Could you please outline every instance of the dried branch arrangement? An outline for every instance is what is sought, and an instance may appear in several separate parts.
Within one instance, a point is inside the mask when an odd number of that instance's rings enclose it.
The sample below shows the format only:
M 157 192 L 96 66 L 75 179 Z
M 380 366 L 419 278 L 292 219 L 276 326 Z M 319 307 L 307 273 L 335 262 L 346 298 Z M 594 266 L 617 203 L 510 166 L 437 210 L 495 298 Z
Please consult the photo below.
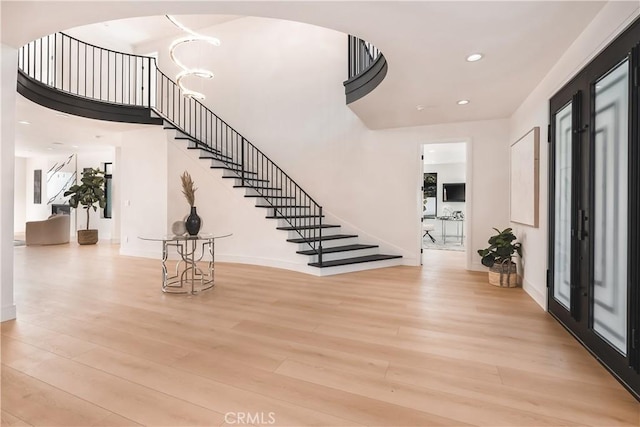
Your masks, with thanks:
M 195 186 L 193 181 L 189 173 L 186 171 L 181 175 L 182 191 L 187 201 L 192 208 L 195 203 L 195 193 L 197 189 Z

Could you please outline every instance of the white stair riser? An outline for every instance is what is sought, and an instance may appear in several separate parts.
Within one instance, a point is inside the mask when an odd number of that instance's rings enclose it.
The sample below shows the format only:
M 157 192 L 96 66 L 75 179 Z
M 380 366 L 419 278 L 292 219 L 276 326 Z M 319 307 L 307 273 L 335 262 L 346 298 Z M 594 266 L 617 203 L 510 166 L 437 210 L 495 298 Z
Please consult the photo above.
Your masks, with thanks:
M 279 189 L 271 190 L 261 189 L 257 190 L 246 186 L 245 191 L 245 195 L 260 195 L 258 194 L 267 195 L 281 195 L 283 190 Z M 250 184 L 252 185 L 256 185 L 257 187 L 261 187 L 261 185 L 257 184 Z M 245 185 L 250 185 L 246 183 L 245 183 Z
M 317 225 L 319 218 L 308 218 L 298 219 L 292 220 L 291 224 L 284 219 L 280 218 L 276 219 L 271 219 L 277 221 L 277 227 L 286 227 L 294 225 L 298 226 Z M 324 218 L 321 219 L 325 222 L 327 220 Z M 337 234 L 339 233 L 333 232 L 332 234 Z
M 252 184 L 258 186 L 266 186 L 270 185 L 269 182 L 257 181 L 253 181 L 247 177 L 246 176 L 244 185 Z M 234 180 L 234 185 L 243 185 L 241 178 L 231 172 L 227 172 L 224 176 L 232 176 L 237 179 Z
M 353 237 L 349 238 L 344 238 L 332 240 L 326 240 L 322 241 L 322 247 L 325 248 L 357 244 L 359 243 L 357 237 Z M 305 243 L 300 243 L 295 251 L 302 250 L 307 250 L 311 249 L 310 245 Z M 312 244 L 317 248 L 317 242 Z
M 305 215 L 309 213 L 309 209 L 303 208 L 278 208 L 277 216 L 294 216 Z M 276 209 L 270 208 L 260 208 L 265 210 L 267 216 L 275 216 Z M 297 222 L 294 222 L 294 226 L 298 224 Z
M 340 227 L 332 227 L 330 228 L 322 228 L 322 234 L 323 236 L 339 234 L 343 234 Z M 319 229 L 313 229 L 311 230 L 300 230 L 304 237 L 314 237 L 314 230 L 315 230 L 315 236 L 319 236 Z M 286 239 L 290 239 L 301 238 L 300 234 L 296 231 L 288 230 Z
M 379 248 L 375 247 L 377 248 L 372 248 L 350 251 L 330 253 L 323 253 L 323 262 L 341 259 L 358 257 L 379 254 Z M 309 256 L 309 262 L 318 262 L 318 255 Z

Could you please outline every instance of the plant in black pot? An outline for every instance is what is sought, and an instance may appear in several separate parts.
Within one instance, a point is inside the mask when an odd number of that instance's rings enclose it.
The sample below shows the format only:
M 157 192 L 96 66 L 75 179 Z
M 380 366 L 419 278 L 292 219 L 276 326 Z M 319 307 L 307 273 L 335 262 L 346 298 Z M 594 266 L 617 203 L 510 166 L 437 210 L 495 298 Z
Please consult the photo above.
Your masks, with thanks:
M 482 257 L 481 263 L 490 268 L 489 273 L 489 282 L 495 286 L 506 287 L 514 287 L 518 286 L 517 267 L 516 263 L 512 259 L 515 254 L 522 257 L 522 252 L 521 243 L 515 242 L 517 239 L 513 233 L 512 228 L 507 228 L 501 231 L 495 227 L 494 229 L 498 234 L 491 236 L 487 242 L 491 245 L 487 248 L 478 250 L 478 254 Z
M 106 202 L 104 190 L 105 181 L 103 172 L 99 169 L 89 168 L 84 171 L 82 175 L 81 183 L 71 186 L 64 194 L 64 196 L 70 196 L 69 201 L 70 206 L 77 209 L 80 204 L 86 211 L 86 229 L 82 230 L 77 230 L 77 237 L 78 243 L 82 245 L 95 244 L 98 240 L 98 229 L 89 229 L 90 213 L 90 209 L 97 211 L 97 205 L 101 208 L 105 207 Z

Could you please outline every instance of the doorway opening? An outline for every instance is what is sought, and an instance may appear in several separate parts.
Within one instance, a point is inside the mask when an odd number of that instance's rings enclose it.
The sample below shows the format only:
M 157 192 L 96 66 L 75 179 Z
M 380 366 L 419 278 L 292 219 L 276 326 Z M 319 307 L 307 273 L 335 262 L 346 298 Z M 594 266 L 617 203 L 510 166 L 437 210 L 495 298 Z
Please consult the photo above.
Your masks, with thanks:
M 465 251 L 467 232 L 466 228 L 467 204 L 467 142 L 448 142 L 448 143 L 423 144 L 422 166 L 423 170 L 422 201 L 422 248 L 432 250 Z

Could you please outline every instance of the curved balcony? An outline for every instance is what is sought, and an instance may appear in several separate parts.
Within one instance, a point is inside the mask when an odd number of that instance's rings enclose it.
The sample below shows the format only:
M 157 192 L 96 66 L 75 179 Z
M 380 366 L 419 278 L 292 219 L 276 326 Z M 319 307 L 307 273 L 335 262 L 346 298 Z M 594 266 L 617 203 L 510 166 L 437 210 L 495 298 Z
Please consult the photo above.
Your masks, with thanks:
M 162 124 L 162 120 L 151 115 L 155 94 L 153 90 L 156 77 L 156 66 L 154 58 L 118 52 L 88 44 L 62 33 L 56 33 L 31 42 L 19 49 L 17 91 L 22 95 L 33 102 L 58 111 L 89 118 L 111 121 L 144 124 Z
M 385 77 L 387 72 L 387 63 L 383 54 L 372 44 L 349 34 L 348 39 L 348 79 L 343 83 L 345 87 L 346 103 L 349 104 L 363 97 L 375 89 Z

